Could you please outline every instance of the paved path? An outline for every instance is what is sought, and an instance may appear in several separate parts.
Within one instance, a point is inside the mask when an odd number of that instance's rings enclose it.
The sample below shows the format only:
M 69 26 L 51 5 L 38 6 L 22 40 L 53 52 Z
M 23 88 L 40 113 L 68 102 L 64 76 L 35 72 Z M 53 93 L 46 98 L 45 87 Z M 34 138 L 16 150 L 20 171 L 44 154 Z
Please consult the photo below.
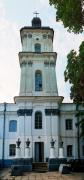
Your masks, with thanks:
M 84 180 L 84 173 L 74 173 L 67 175 L 62 175 L 58 172 L 54 172 L 40 173 L 36 173 L 32 172 L 30 173 L 26 173 L 22 176 L 18 176 L 16 177 L 10 176 L 10 169 L 6 169 L 8 170 L 1 171 L 0 174 L 0 180 Z

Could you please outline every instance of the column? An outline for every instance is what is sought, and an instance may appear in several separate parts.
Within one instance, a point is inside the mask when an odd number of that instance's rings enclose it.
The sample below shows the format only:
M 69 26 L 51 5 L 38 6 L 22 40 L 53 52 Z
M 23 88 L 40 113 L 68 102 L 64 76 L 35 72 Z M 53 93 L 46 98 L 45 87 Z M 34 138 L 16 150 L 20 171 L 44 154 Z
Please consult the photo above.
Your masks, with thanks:
M 21 150 L 20 146 L 21 142 L 19 138 L 18 139 L 16 142 L 16 157 L 17 159 L 21 158 Z
M 30 144 L 29 137 L 26 142 L 25 154 L 25 158 L 29 159 L 30 157 L 30 147 L 29 146 Z
M 56 158 L 55 155 L 55 148 L 54 147 L 55 141 L 52 139 L 50 143 L 51 144 L 50 151 L 49 159 L 53 159 Z
M 63 142 L 60 142 L 59 153 L 59 158 L 64 158 L 64 151 L 63 146 Z

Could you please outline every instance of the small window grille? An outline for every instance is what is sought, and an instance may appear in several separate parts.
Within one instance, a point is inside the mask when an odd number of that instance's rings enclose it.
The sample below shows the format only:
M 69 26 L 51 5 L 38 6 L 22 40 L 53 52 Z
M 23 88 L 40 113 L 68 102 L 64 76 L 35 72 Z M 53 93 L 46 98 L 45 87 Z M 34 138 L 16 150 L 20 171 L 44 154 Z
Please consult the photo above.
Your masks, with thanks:
M 42 113 L 40 112 L 36 112 L 35 115 L 35 129 L 42 129 Z

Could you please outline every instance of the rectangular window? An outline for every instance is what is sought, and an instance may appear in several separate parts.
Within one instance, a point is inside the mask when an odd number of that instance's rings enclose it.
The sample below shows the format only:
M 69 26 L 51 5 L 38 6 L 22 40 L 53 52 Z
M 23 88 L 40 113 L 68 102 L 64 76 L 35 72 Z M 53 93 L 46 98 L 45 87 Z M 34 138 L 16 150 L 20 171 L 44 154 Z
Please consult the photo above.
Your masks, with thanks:
M 35 115 L 35 129 L 42 129 L 42 113 L 40 112 L 36 112 Z
M 9 147 L 9 156 L 15 156 L 16 154 L 16 144 L 10 144 Z
M 72 130 L 72 119 L 67 119 L 66 118 L 65 123 L 66 130 Z
M 15 120 L 11 120 L 9 123 L 9 132 L 16 132 L 17 130 L 17 121 Z
M 68 145 L 67 148 L 67 157 L 72 157 L 72 145 Z
M 42 91 L 42 77 L 41 73 L 36 72 L 38 73 L 35 74 L 35 91 Z
M 35 129 L 42 129 L 42 122 L 37 121 L 35 124 Z
M 84 157 L 84 144 L 82 147 L 82 154 Z

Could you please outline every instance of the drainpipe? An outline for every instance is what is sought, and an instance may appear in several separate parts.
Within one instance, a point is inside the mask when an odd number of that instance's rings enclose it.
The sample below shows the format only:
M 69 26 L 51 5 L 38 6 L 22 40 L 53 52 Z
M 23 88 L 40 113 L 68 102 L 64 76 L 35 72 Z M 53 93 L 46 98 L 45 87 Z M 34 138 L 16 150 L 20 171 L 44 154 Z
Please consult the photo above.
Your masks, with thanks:
M 77 130 L 77 141 L 78 149 L 77 147 L 78 151 L 78 159 L 80 159 L 80 138 L 79 125 L 79 114 L 77 116 L 77 124 L 76 122 Z M 80 105 L 76 104 L 76 109 L 77 113 L 79 113 L 78 109 L 78 106 Z
M 3 115 L 4 119 L 3 124 L 3 137 L 2 150 L 2 167 L 4 167 L 4 157 L 5 153 L 4 155 L 5 147 L 5 127 L 6 115 L 6 102 L 4 102 L 4 106 Z

